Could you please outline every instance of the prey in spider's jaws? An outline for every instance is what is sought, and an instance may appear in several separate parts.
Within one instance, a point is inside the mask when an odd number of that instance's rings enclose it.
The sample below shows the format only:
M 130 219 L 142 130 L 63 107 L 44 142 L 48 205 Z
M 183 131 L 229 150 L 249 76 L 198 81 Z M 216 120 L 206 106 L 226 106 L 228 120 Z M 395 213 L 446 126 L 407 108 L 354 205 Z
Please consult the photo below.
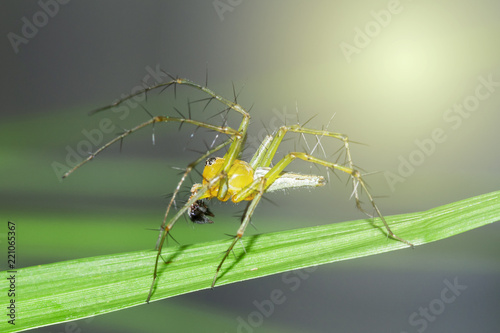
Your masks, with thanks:
M 191 221 L 194 223 L 200 224 L 213 223 L 213 221 L 206 216 L 214 217 L 215 216 L 209 209 L 205 202 L 205 200 L 197 200 L 194 204 L 189 207 L 188 211 L 188 215 Z

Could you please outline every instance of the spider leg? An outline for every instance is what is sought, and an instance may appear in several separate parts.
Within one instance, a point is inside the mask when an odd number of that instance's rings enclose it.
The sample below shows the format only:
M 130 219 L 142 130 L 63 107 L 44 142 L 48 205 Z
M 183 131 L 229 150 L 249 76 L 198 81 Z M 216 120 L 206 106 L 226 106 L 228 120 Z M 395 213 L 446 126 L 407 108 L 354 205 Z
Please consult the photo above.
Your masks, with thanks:
M 143 128 L 156 123 L 163 122 L 173 122 L 188 123 L 192 124 L 196 126 L 207 128 L 218 132 L 232 136 L 241 136 L 239 131 L 229 127 L 225 126 L 218 126 L 194 120 L 185 118 L 172 117 L 166 116 L 155 116 L 149 120 L 131 129 L 126 131 L 120 135 L 116 137 L 101 147 L 91 154 L 84 160 L 65 173 L 61 178 L 65 178 L 67 177 L 76 170 L 91 160 L 100 153 L 107 148 L 113 144 L 122 140 L 129 135 Z
M 252 158 L 249 163 L 250 165 L 254 170 L 261 165 L 263 159 L 268 150 L 273 138 L 271 135 L 267 135 L 264 139 Z
M 265 176 L 260 178 L 254 181 L 255 185 L 251 192 L 256 195 L 254 197 L 250 202 L 247 207 L 243 216 L 242 221 L 235 237 L 231 244 L 225 252 L 223 257 L 216 270 L 212 283 L 211 288 L 214 288 L 217 278 L 219 272 L 224 262 L 234 247 L 237 241 L 241 239 L 248 225 L 250 224 L 251 218 L 259 202 L 262 197 L 265 190 L 266 180 Z
M 195 83 L 189 80 L 180 78 L 176 78 L 166 72 L 166 74 L 173 80 L 145 88 L 116 101 L 110 105 L 99 108 L 90 112 L 92 114 L 100 112 L 114 108 L 131 99 L 142 94 L 146 94 L 150 91 L 158 89 L 164 90 L 172 86 L 176 87 L 183 85 L 199 90 L 210 96 L 210 100 L 214 99 L 225 105 L 229 109 L 241 114 L 243 119 L 237 131 L 227 126 L 216 126 L 186 118 L 162 117 L 155 117 L 144 123 L 139 125 L 132 129 L 125 132 L 98 149 L 87 158 L 64 174 L 62 178 L 65 178 L 81 166 L 91 160 L 98 154 L 109 146 L 141 128 L 159 122 L 175 121 L 183 123 L 191 123 L 197 126 L 214 130 L 221 133 L 227 134 L 232 136 L 233 140 L 230 147 L 224 157 L 225 161 L 220 172 L 226 174 L 242 152 L 250 119 L 249 113 L 240 105 L 235 101 L 231 101 L 217 94 L 207 87 Z M 219 184 L 218 199 L 223 199 L 226 195 L 229 188 L 227 178 L 221 178 Z
M 274 181 L 280 177 L 280 173 L 294 160 L 298 158 L 303 160 L 309 162 L 324 166 L 334 170 L 338 170 L 348 174 L 353 180 L 355 192 L 356 204 L 358 208 L 361 206 L 357 189 L 360 187 L 364 190 L 371 204 L 382 221 L 387 231 L 389 237 L 393 238 L 413 247 L 413 244 L 406 240 L 394 234 L 380 211 L 366 185 L 359 171 L 351 167 L 341 165 L 320 159 L 306 153 L 300 152 L 293 152 L 288 154 L 272 167 L 265 176 L 267 180 L 265 188 L 266 191 Z M 252 187 L 255 188 L 255 180 L 254 182 L 238 193 L 234 197 L 234 201 L 241 200 L 247 196 L 252 192 Z
M 346 153 L 346 164 L 351 170 L 355 170 L 351 154 L 349 143 L 350 141 L 347 135 L 340 133 L 324 130 L 320 130 L 303 127 L 303 126 L 298 124 L 280 127 L 275 134 L 273 139 L 268 148 L 266 155 L 261 159 L 260 167 L 268 167 L 271 163 L 276 153 L 276 152 L 284 137 L 289 132 L 298 133 L 302 135 L 307 134 L 323 137 L 330 137 L 342 141 L 344 149 Z M 367 213 L 359 207 L 361 207 L 360 202 L 361 202 L 356 178 L 352 177 L 353 186 L 355 190 L 353 194 L 356 200 L 357 206 L 362 212 Z M 361 187 L 365 189 L 365 186 Z
M 167 217 L 174 202 L 177 195 L 178 194 L 183 183 L 191 171 L 201 162 L 206 160 L 212 154 L 226 146 L 232 142 L 232 137 L 221 144 L 209 150 L 187 166 L 177 186 L 167 207 L 161 227 L 160 226 L 160 231 L 155 248 L 155 250 L 159 250 L 160 244 L 167 220 Z
M 192 195 L 184 206 L 178 210 L 176 214 L 170 219 L 168 223 L 161 232 L 161 237 L 157 251 L 153 276 L 153 279 L 146 302 L 149 303 L 153 292 L 156 280 L 158 273 L 158 265 L 163 245 L 167 236 L 174 225 L 177 221 L 187 210 L 192 204 L 203 196 L 208 189 L 214 186 L 225 176 L 223 173 L 219 173 L 219 174 L 204 185 L 200 187 L 197 192 Z
M 271 163 L 274 156 L 286 133 L 291 132 L 303 134 L 307 134 L 314 135 L 322 137 L 331 137 L 339 140 L 343 142 L 346 152 L 347 162 L 350 167 L 353 168 L 353 164 L 351 156 L 349 144 L 349 140 L 347 135 L 335 132 L 325 130 L 321 130 L 306 128 L 300 125 L 296 124 L 295 125 L 285 126 L 280 127 L 275 134 L 273 139 L 268 148 L 265 156 L 259 166 L 268 167 Z
M 191 81 L 186 79 L 180 78 L 175 78 L 169 75 L 172 79 L 171 81 L 160 83 L 156 85 L 145 88 L 116 101 L 111 104 L 94 110 L 89 113 L 92 114 L 104 111 L 116 107 L 129 100 L 137 96 L 148 93 L 150 91 L 156 90 L 162 87 L 162 91 L 172 86 L 183 85 L 191 87 L 202 91 L 208 95 L 224 104 L 244 116 L 248 113 L 239 105 L 216 94 L 206 86 L 202 86 Z

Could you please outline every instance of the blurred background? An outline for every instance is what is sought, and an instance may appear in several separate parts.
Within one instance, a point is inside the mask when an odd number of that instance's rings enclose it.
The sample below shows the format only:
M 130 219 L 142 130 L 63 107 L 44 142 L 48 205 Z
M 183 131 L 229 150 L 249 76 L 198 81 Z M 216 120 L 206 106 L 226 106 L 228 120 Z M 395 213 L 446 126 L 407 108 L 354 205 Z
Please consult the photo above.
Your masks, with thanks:
M 89 116 L 88 112 L 136 91 L 143 81 L 148 85 L 167 79 L 158 68 L 204 85 L 207 71 L 209 88 L 232 100 L 234 84 L 239 103 L 251 110 L 252 120 L 245 158 L 249 158 L 261 139 L 284 123 L 307 122 L 309 127 L 322 128 L 331 120 L 330 130 L 345 133 L 358 144 L 351 147 L 355 163 L 366 172 L 377 172 L 366 177 L 385 215 L 416 212 L 499 189 L 500 55 L 500 4 L 494 1 L 308 1 L 73 1 L 66 4 L 48 0 L 19 2 L 11 0 L 0 3 L 1 58 L 0 167 L 0 217 L 6 227 L 8 219 L 17 223 L 18 268 L 78 258 L 153 248 L 160 222 L 168 199 L 179 178 L 177 167 L 184 167 L 217 138 L 215 133 L 169 123 L 155 126 L 156 144 L 151 143 L 152 128 L 144 129 L 113 147 L 63 181 L 59 177 L 77 161 L 122 131 L 148 119 L 146 112 L 133 101 L 122 109 Z M 322 266 L 304 278 L 298 289 L 292 290 L 277 275 L 177 297 L 100 316 L 35 330 L 39 332 L 162 332 L 166 331 L 253 332 L 497 332 L 500 322 L 497 311 L 500 305 L 499 224 L 493 224 L 437 243 L 406 250 Z M 364 218 L 349 198 L 351 188 L 341 174 L 322 189 L 270 194 L 258 209 L 248 233 L 261 233 Z M 237 230 L 240 205 L 211 203 L 216 216 L 215 225 L 192 225 L 180 220 L 173 234 L 182 245 L 217 240 Z M 187 89 L 179 89 L 175 99 L 171 90 L 142 103 L 154 115 L 175 115 L 174 106 L 187 115 L 187 101 L 204 97 Z M 248 324 L 258 302 L 268 299 L 273 289 L 284 289 L 286 302 L 275 307 L 273 314 L 257 323 Z M 447 280 L 468 287 L 452 302 L 438 307 Z M 294 149 L 311 150 L 317 140 L 313 137 L 306 143 L 291 135 L 276 157 Z M 221 125 L 216 108 L 201 113 L 202 104 L 192 108 L 192 118 Z M 323 170 L 296 161 L 288 169 L 325 174 Z M 328 157 L 339 148 L 337 141 L 321 139 Z M 238 117 L 232 117 L 229 124 L 238 127 Z M 419 311 L 431 307 L 427 318 Z

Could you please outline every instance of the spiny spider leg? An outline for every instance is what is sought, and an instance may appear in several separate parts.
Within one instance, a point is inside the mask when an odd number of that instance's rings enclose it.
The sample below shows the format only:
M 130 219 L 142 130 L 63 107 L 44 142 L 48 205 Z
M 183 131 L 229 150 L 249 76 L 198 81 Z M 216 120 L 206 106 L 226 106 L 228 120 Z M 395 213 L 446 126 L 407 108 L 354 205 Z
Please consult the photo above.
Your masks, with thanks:
M 344 134 L 323 130 L 318 130 L 314 129 L 306 128 L 298 124 L 293 125 L 280 127 L 275 134 L 272 142 L 270 145 L 266 155 L 263 159 L 261 166 L 268 167 L 271 163 L 274 156 L 286 133 L 289 132 L 300 133 L 301 135 L 305 134 L 316 135 L 327 137 L 331 137 L 342 141 L 344 148 L 346 152 L 346 160 L 349 168 L 354 170 L 354 166 L 351 155 L 348 136 Z M 353 192 L 355 198 L 358 207 L 360 200 L 358 191 Z M 355 180 L 353 177 L 353 185 L 355 189 L 357 185 Z
M 263 158 L 260 166 L 267 167 L 271 164 L 273 158 L 282 140 L 287 132 L 292 132 L 304 134 L 318 135 L 335 138 L 342 141 L 346 152 L 347 168 L 343 166 L 316 158 L 308 154 L 301 155 L 305 153 L 292 153 L 297 155 L 296 157 L 303 158 L 299 156 L 309 156 L 305 160 L 313 162 L 333 169 L 337 169 L 345 172 L 351 175 L 354 190 L 353 193 L 356 201 L 356 205 L 359 210 L 371 217 L 373 217 L 362 208 L 359 191 L 359 184 L 366 193 L 371 203 L 377 214 L 383 222 L 386 229 L 390 237 L 394 238 L 407 244 L 413 246 L 411 243 L 395 235 L 391 230 L 376 204 L 365 183 L 362 179 L 359 171 L 355 169 L 351 155 L 348 136 L 343 134 L 329 131 L 305 128 L 298 124 L 294 125 L 288 126 L 283 126 L 279 128 L 268 148 L 265 157 Z
M 216 94 L 206 86 L 202 86 L 193 82 L 189 80 L 180 78 L 177 78 L 170 81 L 157 84 L 153 86 L 147 87 L 123 98 L 118 100 L 111 104 L 94 110 L 89 113 L 92 114 L 107 110 L 118 106 L 124 102 L 135 97 L 160 88 L 166 89 L 173 85 L 174 87 L 178 85 L 185 85 L 200 90 L 221 102 L 222 103 L 227 106 L 230 107 L 237 104 L 221 96 Z M 248 113 L 238 105 L 238 107 L 232 108 L 236 111 L 240 113 L 245 116 Z
M 262 197 L 264 193 L 266 184 L 266 177 L 262 177 L 256 180 L 257 189 L 252 189 L 252 191 L 255 195 L 248 205 L 243 216 L 242 221 L 235 237 L 231 244 L 225 252 L 223 257 L 216 270 L 211 286 L 211 288 L 214 288 L 217 278 L 219 272 L 224 262 L 234 247 L 237 241 L 241 239 L 248 225 L 250 224 L 251 218 L 255 210 L 257 205 Z
M 279 161 L 265 176 L 267 178 L 266 189 L 277 179 L 278 179 L 287 165 L 297 158 L 301 159 L 305 161 L 321 165 L 329 168 L 347 173 L 351 176 L 355 185 L 355 190 L 360 184 L 365 192 L 373 207 L 382 221 L 390 237 L 413 247 L 414 245 L 406 240 L 395 235 L 390 228 L 384 217 L 380 211 L 368 189 L 358 170 L 323 160 L 302 152 L 294 152 L 288 154 Z M 254 191 L 258 181 L 255 181 L 237 194 L 235 196 L 235 200 L 239 200 L 249 195 Z M 356 201 L 357 205 L 361 205 L 359 201 Z
M 97 155 L 110 146 L 115 143 L 122 140 L 127 136 L 135 132 L 140 129 L 153 124 L 161 122 L 174 122 L 189 123 L 200 127 L 204 127 L 218 132 L 232 136 L 240 136 L 240 132 L 229 127 L 225 126 L 221 127 L 185 118 L 181 118 L 165 116 L 156 116 L 151 119 L 127 131 L 116 137 L 98 149 L 88 157 L 63 175 L 62 178 L 66 178 L 73 172 L 77 169 L 91 160 Z
M 267 135 L 264 139 L 256 152 L 249 163 L 251 167 L 255 170 L 257 167 L 261 166 L 263 160 L 270 146 L 273 139 L 273 135 Z
M 174 89 L 179 85 L 185 85 L 194 88 L 203 92 L 225 105 L 229 108 L 241 114 L 243 118 L 238 131 L 231 133 L 234 139 L 225 157 L 225 162 L 222 169 L 226 174 L 240 154 L 243 148 L 244 141 L 249 123 L 250 117 L 249 113 L 242 107 L 240 105 L 221 96 L 216 94 L 207 87 L 197 84 L 189 80 L 180 78 L 175 78 L 171 75 L 167 73 L 168 76 L 173 80 L 148 87 L 124 98 L 118 100 L 110 105 L 100 108 L 91 112 L 92 113 L 100 112 L 115 107 L 132 98 L 156 89 L 162 88 L 165 89 L 173 85 Z M 227 193 L 228 187 L 227 179 L 222 179 L 219 188 L 219 199 L 224 198 Z M 96 155 L 94 154 L 82 163 L 83 164 L 92 159 Z M 79 165 L 63 176 L 63 178 L 80 166 Z M 226 128 L 224 125 L 218 128 Z M 198 122 L 198 124 L 208 124 Z M 204 127 L 209 127 L 202 125 L 197 125 Z M 148 125 L 144 124 L 141 127 Z M 109 145 L 113 143 L 115 142 L 110 142 Z M 117 138 L 119 141 L 121 138 Z M 99 152 L 103 149 L 99 149 Z
M 148 87 L 127 96 L 107 106 L 92 111 L 91 114 L 111 109 L 135 97 L 153 90 L 161 88 L 165 89 L 171 86 L 184 85 L 194 88 L 203 92 L 225 105 L 229 108 L 241 114 L 244 117 L 237 131 L 227 126 L 216 126 L 205 123 L 192 120 L 188 118 L 162 117 L 155 117 L 146 122 L 139 125 L 125 132 L 98 149 L 87 158 L 67 172 L 61 178 L 65 178 L 84 164 L 91 160 L 102 151 L 114 143 L 123 140 L 123 138 L 136 131 L 151 124 L 164 121 L 164 122 L 173 121 L 191 123 L 195 125 L 211 129 L 223 133 L 231 135 L 234 138 L 232 144 L 227 154 L 224 166 L 222 171 L 227 172 L 241 152 L 243 148 L 244 139 L 249 123 L 250 116 L 246 110 L 238 104 L 216 94 L 208 88 L 197 84 L 186 79 L 176 78 L 167 73 L 173 80 Z M 221 180 L 219 195 L 221 199 L 227 194 L 227 180 Z
M 167 207 L 164 218 L 162 224 L 160 228 L 160 232 L 158 238 L 155 248 L 156 251 L 160 248 L 160 244 L 163 237 L 163 234 L 167 220 L 167 217 L 170 211 L 172 205 L 176 197 L 179 192 L 182 185 L 186 178 L 193 169 L 201 162 L 206 160 L 209 156 L 218 151 L 232 142 L 232 137 L 221 144 L 208 151 L 202 155 L 196 160 L 189 164 L 186 168 L 177 186 Z
M 156 257 L 152 283 L 150 289 L 146 302 L 149 303 L 154 289 L 155 282 L 157 277 L 158 269 L 158 264 L 162 249 L 164 243 L 167 236 L 174 225 L 177 221 L 188 209 L 192 205 L 199 199 L 203 196 L 208 189 L 214 186 L 224 178 L 224 173 L 220 173 L 200 188 L 196 193 L 192 195 L 184 206 L 178 210 L 176 214 L 172 217 L 167 225 L 163 228 L 161 237 L 158 248 Z

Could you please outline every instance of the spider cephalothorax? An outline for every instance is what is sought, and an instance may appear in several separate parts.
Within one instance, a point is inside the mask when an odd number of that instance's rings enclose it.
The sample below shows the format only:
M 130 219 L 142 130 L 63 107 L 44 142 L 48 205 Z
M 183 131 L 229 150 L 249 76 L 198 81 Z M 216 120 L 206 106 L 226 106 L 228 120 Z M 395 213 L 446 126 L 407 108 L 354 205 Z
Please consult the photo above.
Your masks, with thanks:
M 380 217 L 390 237 L 410 245 L 411 243 L 397 236 L 392 232 L 371 195 L 360 172 L 354 168 L 347 135 L 322 129 L 320 130 L 305 127 L 299 124 L 282 126 L 273 134 L 266 137 L 251 160 L 247 162 L 238 159 L 245 145 L 248 127 L 250 123 L 250 114 L 239 104 L 216 94 L 205 86 L 202 86 L 185 79 L 171 77 L 172 80 L 137 92 L 95 112 L 110 109 L 151 90 L 173 86 L 184 85 L 201 91 L 207 95 L 208 104 L 213 100 L 220 102 L 225 108 L 223 112 L 234 112 L 240 114 L 242 119 L 238 128 L 232 128 L 225 123 L 219 126 L 185 117 L 155 116 L 118 136 L 97 150 L 86 159 L 65 174 L 63 178 L 67 176 L 82 165 L 93 159 L 99 153 L 111 145 L 140 129 L 161 122 L 174 122 L 191 124 L 227 135 L 227 140 L 216 146 L 210 148 L 195 161 L 187 166 L 177 186 L 167 207 L 156 246 L 157 252 L 152 282 L 146 302 L 151 299 L 158 273 L 158 264 L 164 242 L 176 222 L 186 211 L 192 222 L 203 224 L 213 222 L 206 216 L 214 216 L 207 206 L 205 200 L 214 199 L 236 202 L 249 201 L 237 232 L 215 271 L 212 286 L 213 288 L 217 280 L 217 275 L 226 259 L 236 243 L 243 235 L 258 204 L 264 193 L 284 189 L 323 186 L 326 182 L 323 176 L 305 175 L 283 171 L 291 162 L 297 159 L 345 173 L 351 178 L 353 186 L 353 196 L 356 201 L 356 206 L 361 209 L 360 195 L 363 190 L 376 215 Z M 332 138 L 341 141 L 345 155 L 345 162 L 341 164 L 316 157 L 311 154 L 299 151 L 287 153 L 277 161 L 273 161 L 284 136 L 289 132 L 314 136 L 318 139 L 323 138 Z M 205 160 L 202 183 L 192 185 L 190 199 L 171 217 L 170 210 L 182 185 L 192 170 Z M 223 157 L 207 158 L 228 145 L 229 147 Z
M 233 164 L 229 169 L 227 173 L 227 191 L 225 196 L 218 199 L 222 201 L 226 201 L 230 199 L 234 202 L 238 202 L 242 200 L 252 200 L 254 196 L 250 195 L 245 197 L 240 200 L 235 199 L 235 194 L 239 193 L 244 188 L 250 185 L 254 180 L 254 170 L 249 163 L 241 160 L 235 160 Z M 224 165 L 225 159 L 220 157 L 215 157 L 207 159 L 202 175 L 203 179 L 203 184 L 194 184 L 191 189 L 192 196 L 194 195 L 205 185 L 212 179 L 220 173 Z M 216 184 L 208 189 L 200 198 L 201 199 L 205 198 L 209 199 L 218 197 L 219 189 L 219 184 Z

